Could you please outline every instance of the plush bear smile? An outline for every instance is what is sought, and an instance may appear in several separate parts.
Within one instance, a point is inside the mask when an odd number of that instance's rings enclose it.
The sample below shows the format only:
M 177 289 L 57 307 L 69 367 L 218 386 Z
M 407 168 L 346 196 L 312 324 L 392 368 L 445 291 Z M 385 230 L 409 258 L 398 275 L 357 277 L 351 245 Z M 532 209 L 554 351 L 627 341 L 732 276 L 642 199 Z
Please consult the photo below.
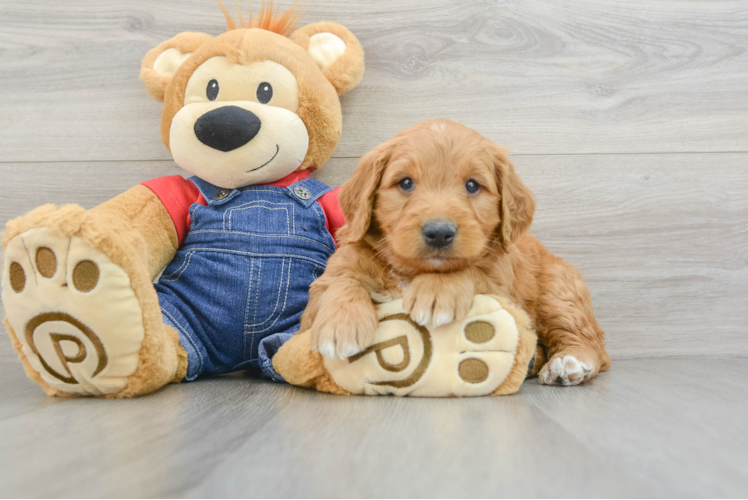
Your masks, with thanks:
M 249 170 L 246 172 L 253 172 L 258 170 L 264 167 L 270 163 L 276 158 L 278 154 L 280 149 L 278 144 L 276 144 L 276 151 L 272 158 L 263 164 L 258 167 Z

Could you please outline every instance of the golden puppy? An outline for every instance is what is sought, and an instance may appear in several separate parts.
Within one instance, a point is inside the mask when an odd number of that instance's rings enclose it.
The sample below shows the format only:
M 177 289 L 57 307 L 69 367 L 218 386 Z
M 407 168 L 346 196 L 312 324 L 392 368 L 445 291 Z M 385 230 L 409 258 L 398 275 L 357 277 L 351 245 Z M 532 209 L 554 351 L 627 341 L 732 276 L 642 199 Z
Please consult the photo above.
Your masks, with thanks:
M 341 246 L 330 259 L 325 273 L 311 286 L 309 303 L 302 319 L 302 331 L 311 327 L 313 347 L 325 356 L 346 358 L 371 346 L 378 324 L 373 302 L 383 302 L 402 296 L 405 307 L 417 324 L 438 326 L 466 316 L 475 294 L 506 295 L 525 309 L 532 318 L 540 340 L 533 375 L 539 371 L 540 383 L 571 385 L 583 383 L 611 365 L 604 346 L 604 333 L 595 320 L 589 292 L 576 268 L 550 253 L 528 232 L 536 205 L 531 191 L 518 177 L 504 150 L 468 127 L 445 120 L 432 120 L 404 130 L 363 157 L 352 178 L 342 188 L 339 200 L 347 222 L 337 235 Z

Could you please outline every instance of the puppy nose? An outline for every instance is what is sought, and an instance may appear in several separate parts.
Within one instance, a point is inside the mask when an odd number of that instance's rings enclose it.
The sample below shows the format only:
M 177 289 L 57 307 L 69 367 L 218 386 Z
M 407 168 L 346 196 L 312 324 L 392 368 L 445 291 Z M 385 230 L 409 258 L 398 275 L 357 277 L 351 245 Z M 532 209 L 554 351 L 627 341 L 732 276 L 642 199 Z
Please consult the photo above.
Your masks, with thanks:
M 194 132 L 197 138 L 204 144 L 219 151 L 228 152 L 245 145 L 255 137 L 261 128 L 261 121 L 255 114 L 248 110 L 235 106 L 224 106 L 205 113 L 195 121 Z
M 427 221 L 422 230 L 422 234 L 424 239 L 429 246 L 439 249 L 444 248 L 452 244 L 457 231 L 456 227 L 451 221 L 444 219 L 436 219 L 434 220 Z

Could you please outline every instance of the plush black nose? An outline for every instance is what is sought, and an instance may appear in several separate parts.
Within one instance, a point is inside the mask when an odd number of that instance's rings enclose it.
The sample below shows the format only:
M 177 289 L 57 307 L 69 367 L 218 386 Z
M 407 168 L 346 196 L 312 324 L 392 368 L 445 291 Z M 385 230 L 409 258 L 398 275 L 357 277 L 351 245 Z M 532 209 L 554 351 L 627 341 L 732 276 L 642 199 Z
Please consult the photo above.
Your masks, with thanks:
M 261 128 L 261 121 L 255 114 L 248 110 L 235 106 L 224 106 L 208 112 L 196 120 L 194 127 L 195 135 L 202 143 L 212 148 L 225 152 L 231 151 L 245 145 L 255 137 Z
M 422 234 L 425 241 L 431 247 L 439 249 L 447 247 L 453 243 L 457 230 L 455 226 L 451 221 L 444 219 L 429 220 L 423 227 Z

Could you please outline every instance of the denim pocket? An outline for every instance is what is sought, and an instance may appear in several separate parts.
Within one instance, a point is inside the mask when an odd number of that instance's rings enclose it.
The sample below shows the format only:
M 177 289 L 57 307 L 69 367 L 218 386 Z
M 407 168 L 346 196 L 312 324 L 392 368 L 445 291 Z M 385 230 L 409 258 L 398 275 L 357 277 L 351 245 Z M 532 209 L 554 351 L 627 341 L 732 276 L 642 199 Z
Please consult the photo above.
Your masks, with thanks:
M 266 235 L 291 235 L 295 230 L 295 204 L 291 202 L 277 202 L 266 200 L 256 200 L 227 209 L 223 217 L 223 231 L 236 231 Z
M 282 258 L 264 257 L 251 259 L 249 275 L 249 288 L 247 293 L 244 332 L 252 334 L 265 334 L 277 331 L 274 327 L 285 311 L 288 304 L 288 298 L 289 284 L 292 278 L 293 258 Z
M 158 281 L 161 282 L 178 282 L 184 273 L 188 268 L 195 252 L 180 253 L 180 252 L 175 260 L 170 263 L 164 271 L 161 277 Z

